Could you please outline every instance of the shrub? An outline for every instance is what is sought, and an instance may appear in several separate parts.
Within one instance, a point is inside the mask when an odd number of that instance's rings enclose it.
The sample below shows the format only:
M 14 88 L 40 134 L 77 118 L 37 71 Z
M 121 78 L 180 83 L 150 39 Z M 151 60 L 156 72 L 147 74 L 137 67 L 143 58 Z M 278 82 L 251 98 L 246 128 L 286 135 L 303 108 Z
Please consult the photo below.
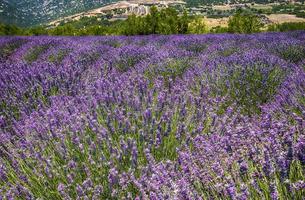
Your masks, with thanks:
M 169 59 L 165 61 L 164 60 L 161 64 L 153 65 L 155 66 L 151 66 L 144 72 L 145 76 L 152 80 L 157 77 L 159 76 L 163 77 L 163 78 L 167 85 L 169 81 L 169 79 L 172 79 L 173 81 L 177 78 L 181 77 L 187 69 L 191 66 L 190 61 L 190 59 L 185 58 L 183 59 Z
M 296 63 L 297 62 L 302 61 L 300 60 L 305 59 L 305 48 L 303 46 L 297 45 L 291 45 L 287 46 L 277 49 L 277 53 L 284 59 L 288 61 Z
M 236 12 L 236 13 L 234 16 L 230 17 L 228 24 L 228 31 L 231 33 L 254 33 L 259 32 L 261 27 L 263 26 L 258 17 L 253 14 L 247 13 L 245 13 L 240 10 Z
M 21 39 L 15 39 L 11 41 L 10 41 L 2 46 L 0 48 L 0 61 L 4 61 L 17 49 L 22 45 L 27 42 L 25 41 L 27 40 Z
M 47 51 L 50 47 L 52 45 L 48 44 L 42 44 L 44 45 L 40 45 L 33 48 L 24 56 L 24 60 L 28 63 L 30 64 L 37 60 L 39 57 L 41 55 L 46 52 L 47 52 Z
M 276 93 L 278 88 L 287 75 L 288 71 L 285 67 L 284 69 L 280 63 L 269 63 L 268 58 L 261 59 L 258 57 L 248 61 L 247 57 L 251 55 L 244 55 L 245 57 L 238 55 L 234 55 L 216 64 L 216 68 L 212 67 L 212 72 L 208 72 L 203 77 L 207 77 L 207 81 L 214 92 L 214 94 L 224 96 L 229 95 L 231 100 L 236 103 L 243 113 L 250 115 L 260 113 L 260 106 L 265 103 L 271 100 Z
M 150 54 L 151 53 L 149 48 L 145 48 L 140 50 L 139 46 L 129 45 L 127 45 L 116 51 L 116 56 L 114 62 L 114 66 L 121 72 L 126 72 L 133 67 L 142 60 L 146 59 Z
M 55 54 L 53 54 L 48 57 L 49 62 L 51 62 L 55 64 L 60 64 L 66 56 L 67 54 L 68 56 L 69 50 L 67 49 L 61 49 Z

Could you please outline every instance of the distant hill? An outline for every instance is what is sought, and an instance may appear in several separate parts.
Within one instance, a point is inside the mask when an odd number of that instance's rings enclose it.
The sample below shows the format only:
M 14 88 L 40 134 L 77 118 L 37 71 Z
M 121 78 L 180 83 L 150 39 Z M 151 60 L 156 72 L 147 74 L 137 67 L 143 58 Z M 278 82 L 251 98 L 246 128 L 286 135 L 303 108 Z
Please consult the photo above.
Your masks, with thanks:
M 23 27 L 36 25 L 65 16 L 88 10 L 116 1 L 117 0 L 0 0 L 0 21 L 6 23 L 11 24 L 15 24 Z
M 3 22 L 11 24 L 19 24 L 19 21 L 22 21 L 22 16 L 19 11 L 18 13 L 17 7 L 14 2 L 13 4 L 12 1 L 8 0 L 4 0 L 2 3 L 0 0 L 0 18 L 1 22 Z
M 56 19 L 71 15 L 103 6 L 110 3 L 116 2 L 119 0 L 0 0 L 0 22 L 9 24 L 13 24 L 24 27 L 32 26 L 37 25 L 56 20 Z M 290 0 L 283 0 L 279 1 L 271 0 L 184 0 L 187 4 L 188 7 L 195 7 L 199 5 L 233 3 L 247 3 L 251 2 L 256 3 L 284 2 Z M 145 0 L 141 1 L 145 3 Z

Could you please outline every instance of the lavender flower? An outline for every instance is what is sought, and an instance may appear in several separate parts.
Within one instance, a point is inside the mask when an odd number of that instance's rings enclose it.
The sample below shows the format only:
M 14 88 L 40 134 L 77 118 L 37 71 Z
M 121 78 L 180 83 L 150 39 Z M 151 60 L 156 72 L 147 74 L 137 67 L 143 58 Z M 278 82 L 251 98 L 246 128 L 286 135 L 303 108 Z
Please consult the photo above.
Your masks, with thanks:
M 286 33 L 264 33 L 249 35 L 220 34 L 216 35 L 195 35 L 115 37 L 0 37 L 0 50 L 11 44 L 18 44 L 13 52 L 0 55 L 0 195 L 7 199 L 50 199 L 54 198 L 73 199 L 247 199 L 255 198 L 268 199 L 302 199 L 304 190 L 304 149 L 305 79 L 303 50 L 305 45 L 304 31 Z

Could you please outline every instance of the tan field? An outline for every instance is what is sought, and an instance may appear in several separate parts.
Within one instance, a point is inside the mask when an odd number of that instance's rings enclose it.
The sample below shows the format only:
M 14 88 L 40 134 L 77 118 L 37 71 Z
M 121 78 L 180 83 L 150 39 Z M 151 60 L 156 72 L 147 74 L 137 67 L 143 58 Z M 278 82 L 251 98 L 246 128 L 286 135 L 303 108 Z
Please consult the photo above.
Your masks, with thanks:
M 207 25 L 207 27 L 211 28 L 219 26 L 223 27 L 227 27 L 228 26 L 228 22 L 229 18 L 227 17 L 225 18 L 216 19 L 210 18 L 205 18 L 205 21 Z
M 267 9 L 272 9 L 272 5 L 276 5 L 274 4 L 253 4 L 255 5 L 250 5 L 251 8 L 260 9 L 264 10 Z
M 270 15 L 266 15 L 267 18 L 273 23 L 282 24 L 280 23 L 291 22 L 305 22 L 305 18 L 301 18 L 294 16 L 296 15 L 284 14 L 272 14 Z M 226 27 L 228 26 L 228 22 L 229 18 L 227 17 L 225 18 L 216 19 L 210 18 L 205 18 L 205 21 L 208 27 L 212 28 L 218 26 Z
M 305 22 L 305 18 L 301 18 L 294 16 L 296 15 L 284 14 L 270 14 L 272 15 L 267 15 L 267 16 L 273 23 L 277 23 L 292 22 Z

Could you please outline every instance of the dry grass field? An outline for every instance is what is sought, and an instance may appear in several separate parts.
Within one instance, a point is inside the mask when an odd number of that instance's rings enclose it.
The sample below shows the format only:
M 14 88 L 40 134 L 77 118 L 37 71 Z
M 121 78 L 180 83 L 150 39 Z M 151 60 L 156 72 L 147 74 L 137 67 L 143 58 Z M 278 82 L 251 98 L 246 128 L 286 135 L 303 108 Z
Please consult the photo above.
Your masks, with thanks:
M 296 15 L 284 14 L 273 14 L 269 15 L 266 15 L 266 16 L 272 23 L 279 24 L 287 22 L 305 22 L 305 18 L 301 18 L 294 16 Z M 216 19 L 212 18 L 205 18 L 205 21 L 208 27 L 211 28 L 218 26 L 226 27 L 228 26 L 228 22 L 229 18 L 227 17 L 223 18 Z
M 219 26 L 223 27 L 227 27 L 228 26 L 228 22 L 229 18 L 227 17 L 225 17 L 223 18 L 216 19 L 212 18 L 205 18 L 205 21 L 207 25 L 207 27 L 211 28 Z
M 286 14 L 270 14 L 272 15 L 267 15 L 267 16 L 273 23 L 277 23 L 292 22 L 305 22 L 305 18 L 301 18 L 294 16 L 296 15 Z

